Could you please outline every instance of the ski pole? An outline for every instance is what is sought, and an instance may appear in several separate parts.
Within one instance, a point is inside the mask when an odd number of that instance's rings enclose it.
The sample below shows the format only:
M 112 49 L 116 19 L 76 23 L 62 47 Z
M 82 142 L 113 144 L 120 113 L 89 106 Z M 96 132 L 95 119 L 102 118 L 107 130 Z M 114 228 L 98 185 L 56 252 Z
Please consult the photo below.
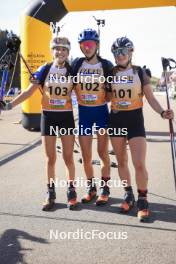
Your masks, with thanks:
M 1 83 L 0 96 L 0 100 L 3 101 L 5 93 L 6 83 L 7 85 L 8 77 L 9 73 L 8 68 L 5 68 L 3 71 L 2 79 Z M 1 110 L 0 113 L 1 115 Z
M 24 58 L 20 51 L 19 50 L 19 55 L 26 67 L 29 73 L 31 78 L 34 79 L 35 79 L 34 76 L 34 75 L 31 70 L 27 62 Z M 41 93 L 42 95 L 43 93 L 43 92 L 40 86 L 39 85 L 39 89 Z
M 173 123 L 171 119 L 169 119 L 169 130 L 170 134 L 171 150 L 172 157 L 173 171 L 174 177 L 175 189 L 176 191 L 176 145 L 175 141 L 174 132 Z M 168 109 L 172 109 L 170 107 L 170 103 L 168 91 L 168 87 L 167 72 L 167 67 L 169 67 L 169 69 L 174 68 L 170 66 L 170 61 L 174 62 L 176 62 L 172 59 L 161 58 L 162 62 L 164 76 L 166 89 L 166 93 L 167 105 Z

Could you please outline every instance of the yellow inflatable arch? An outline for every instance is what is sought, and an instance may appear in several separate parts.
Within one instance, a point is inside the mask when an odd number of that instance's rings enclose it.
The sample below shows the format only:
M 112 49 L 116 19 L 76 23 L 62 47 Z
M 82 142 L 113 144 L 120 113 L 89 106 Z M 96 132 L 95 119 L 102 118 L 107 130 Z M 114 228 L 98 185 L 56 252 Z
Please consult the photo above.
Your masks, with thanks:
M 50 27 L 50 22 L 56 23 L 62 18 L 69 12 L 74 11 L 82 11 L 105 10 L 119 9 L 142 8 L 150 7 L 171 6 L 176 6 L 176 0 L 145 0 L 141 1 L 137 0 L 124 0 L 126 1 L 118 0 L 91 0 L 87 1 L 79 0 L 46 0 L 42 2 L 42 0 L 34 0 L 26 9 L 23 14 L 21 20 L 21 38 L 22 42 L 21 47 L 21 51 L 24 57 L 28 63 L 30 67 L 33 72 L 41 65 L 47 61 L 51 61 L 51 57 L 50 52 L 48 46 L 51 36 Z M 41 95 L 39 90 L 36 93 L 22 104 L 22 123 L 24 128 L 31 129 L 40 129 L 40 116 L 41 108 L 40 104 L 41 100 Z M 21 86 L 24 91 L 29 85 L 29 74 L 26 69 L 25 65 L 22 62 L 21 69 Z

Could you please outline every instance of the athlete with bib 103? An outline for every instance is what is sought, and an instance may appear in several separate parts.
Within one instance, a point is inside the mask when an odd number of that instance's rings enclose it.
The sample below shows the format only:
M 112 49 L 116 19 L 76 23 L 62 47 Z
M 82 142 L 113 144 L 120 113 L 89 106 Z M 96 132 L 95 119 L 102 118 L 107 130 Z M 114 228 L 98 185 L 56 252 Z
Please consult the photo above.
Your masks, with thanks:
M 138 217 L 140 221 L 145 221 L 149 216 L 149 205 L 147 199 L 147 194 L 148 174 L 145 163 L 146 155 L 146 137 L 144 125 L 143 110 L 143 96 L 145 95 L 146 98 L 151 107 L 164 118 L 169 119 L 173 118 L 173 110 L 164 110 L 155 97 L 150 84 L 150 71 L 132 64 L 132 55 L 134 48 L 132 41 L 126 37 L 122 37 L 116 39 L 112 46 L 111 50 L 115 58 L 116 66 L 112 69 L 111 91 L 110 95 L 111 101 L 111 111 L 109 121 L 109 128 L 112 131 L 116 131 L 113 129 L 126 128 L 127 130 L 127 136 L 112 133 L 111 137 L 111 141 L 118 163 L 118 170 L 121 180 L 125 180 L 128 184 L 125 188 L 125 193 L 124 200 L 121 205 L 121 212 L 127 213 L 134 206 L 135 200 L 131 184 L 130 174 L 128 166 L 128 158 L 126 148 L 126 141 L 128 140 L 130 150 L 135 171 L 136 180 L 138 195 L 137 205 L 138 213 Z
M 97 191 L 94 180 L 94 175 L 92 163 L 92 142 L 93 126 L 96 125 L 95 130 L 97 130 L 97 150 L 103 165 L 101 170 L 102 184 L 100 187 L 100 195 L 96 201 L 96 205 L 100 205 L 104 204 L 108 201 L 109 193 L 109 188 L 107 183 L 110 178 L 110 162 L 108 154 L 108 137 L 106 132 L 108 121 L 108 109 L 106 99 L 106 88 L 105 81 L 103 82 L 101 77 L 106 77 L 113 66 L 112 63 L 104 59 L 97 55 L 97 51 L 99 46 L 99 36 L 95 30 L 91 29 L 84 29 L 79 35 L 78 40 L 81 50 L 86 57 L 74 59 L 72 66 L 73 74 L 79 79 L 75 85 L 75 90 L 78 102 L 79 120 L 79 140 L 81 148 L 84 168 L 87 179 L 87 192 L 82 201 L 84 203 L 90 202 L 96 195 Z M 100 133 L 100 129 L 104 129 L 105 133 Z
M 15 99 L 7 105 L 4 105 L 4 110 L 11 109 L 28 98 L 38 89 L 40 89 L 42 96 L 41 130 L 43 144 L 45 149 L 46 157 L 47 188 L 47 196 L 42 208 L 42 210 L 47 211 L 53 208 L 56 199 L 55 182 L 56 145 L 56 138 L 62 128 L 62 133 L 61 138 L 63 150 L 63 157 L 68 173 L 68 187 L 67 192 L 69 209 L 73 209 L 77 203 L 77 199 L 75 189 L 73 185 L 75 174 L 75 167 L 73 157 L 73 153 L 74 139 L 73 130 L 75 127 L 73 115 L 71 95 L 73 84 L 70 78 L 63 80 L 60 78 L 71 76 L 71 68 L 67 62 L 70 48 L 70 41 L 66 38 L 56 37 L 51 40 L 50 45 L 53 57 L 53 62 L 44 65 L 39 68 L 31 79 L 31 83 L 27 89 Z

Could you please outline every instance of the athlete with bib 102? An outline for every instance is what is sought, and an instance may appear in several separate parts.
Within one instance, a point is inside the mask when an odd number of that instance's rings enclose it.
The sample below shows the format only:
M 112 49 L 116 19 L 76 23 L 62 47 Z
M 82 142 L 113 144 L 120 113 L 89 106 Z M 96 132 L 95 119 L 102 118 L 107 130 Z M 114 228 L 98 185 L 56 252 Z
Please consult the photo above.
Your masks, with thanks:
M 112 69 L 111 90 L 110 96 L 111 98 L 111 110 L 109 122 L 109 128 L 112 131 L 116 131 L 113 129 L 126 128 L 127 130 L 127 136 L 112 133 L 111 137 L 111 141 L 118 163 L 118 170 L 121 180 L 125 180 L 128 184 L 125 188 L 125 193 L 124 200 L 121 205 L 121 212 L 127 213 L 134 206 L 135 200 L 131 184 L 130 174 L 128 166 L 128 158 L 126 148 L 126 142 L 128 139 L 133 164 L 135 171 L 136 181 L 138 193 L 137 207 L 138 211 L 138 217 L 141 222 L 147 219 L 149 215 L 149 207 L 147 199 L 147 194 L 148 174 L 145 163 L 146 155 L 146 137 L 144 125 L 143 110 L 143 96 L 145 95 L 146 98 L 151 107 L 164 118 L 169 119 L 173 118 L 173 110 L 164 110 L 155 97 L 150 84 L 150 71 L 140 67 L 132 65 L 132 55 L 134 48 L 132 41 L 126 37 L 122 37 L 116 39 L 112 46 L 111 50 L 115 58 L 116 66 Z
M 63 150 L 63 158 L 67 168 L 68 174 L 68 187 L 67 192 L 69 209 L 73 209 L 77 203 L 77 199 L 75 189 L 73 185 L 73 181 L 75 176 L 75 167 L 73 157 L 73 153 L 74 139 L 73 130 L 75 127 L 73 115 L 71 96 L 73 85 L 70 78 L 61 80 L 61 78 L 71 76 L 71 68 L 67 62 L 70 48 L 70 41 L 66 38 L 56 37 L 51 40 L 50 45 L 53 57 L 53 62 L 41 66 L 36 72 L 33 79 L 31 79 L 31 83 L 27 89 L 15 99 L 7 105 L 3 106 L 4 110 L 11 109 L 28 98 L 38 89 L 40 89 L 42 96 L 41 130 L 43 144 L 45 149 L 46 157 L 47 188 L 48 190 L 46 199 L 41 210 L 47 211 L 53 208 L 56 199 L 55 182 L 56 145 L 57 134 L 62 130 L 61 138 Z
M 79 120 L 79 140 L 81 148 L 84 168 L 87 179 L 87 192 L 82 201 L 84 203 L 90 202 L 96 195 L 97 191 L 94 180 L 94 173 L 92 163 L 92 143 L 93 125 L 97 133 L 97 150 L 103 165 L 101 170 L 102 182 L 100 186 L 100 195 L 96 201 L 96 205 L 100 205 L 104 204 L 108 201 L 109 193 L 109 188 L 107 183 L 110 178 L 110 162 L 108 154 L 108 138 L 106 132 L 108 121 L 108 109 L 106 99 L 106 88 L 105 81 L 103 81 L 101 77 L 106 78 L 113 66 L 112 63 L 104 59 L 97 55 L 97 51 L 99 46 L 99 36 L 95 30 L 91 29 L 85 29 L 79 34 L 78 41 L 80 45 L 80 48 L 85 57 L 75 59 L 72 65 L 73 75 L 78 77 L 75 86 L 75 90 L 78 102 Z M 102 128 L 105 133 L 100 133 L 100 129 Z

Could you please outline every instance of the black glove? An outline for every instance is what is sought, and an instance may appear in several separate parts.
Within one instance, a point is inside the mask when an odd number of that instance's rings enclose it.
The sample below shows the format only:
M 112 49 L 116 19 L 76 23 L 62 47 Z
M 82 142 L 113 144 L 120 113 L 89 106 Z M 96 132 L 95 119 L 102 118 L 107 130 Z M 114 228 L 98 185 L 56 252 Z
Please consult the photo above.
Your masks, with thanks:
M 8 102 L 10 103 L 6 103 L 2 100 L 0 100 L 0 110 L 4 110 L 5 111 L 13 109 L 12 108 L 12 103 Z
M 0 100 L 0 110 L 5 110 L 6 106 L 6 103 L 4 101 Z

